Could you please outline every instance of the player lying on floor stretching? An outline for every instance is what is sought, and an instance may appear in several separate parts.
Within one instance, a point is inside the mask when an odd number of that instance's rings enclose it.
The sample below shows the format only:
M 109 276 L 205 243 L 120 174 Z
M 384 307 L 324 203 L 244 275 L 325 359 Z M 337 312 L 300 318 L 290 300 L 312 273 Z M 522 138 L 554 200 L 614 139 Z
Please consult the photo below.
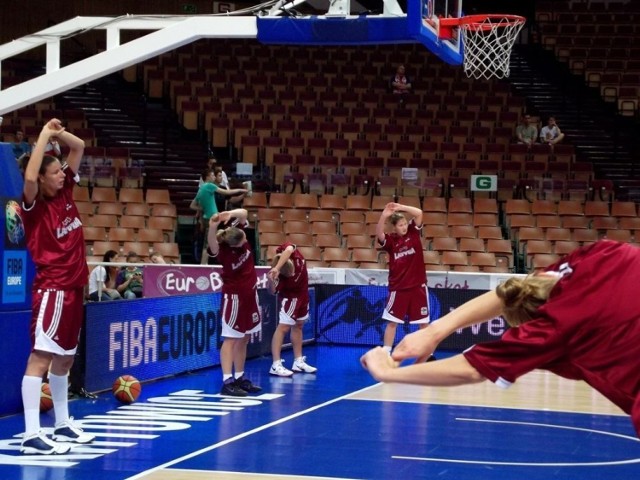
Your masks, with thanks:
M 576 250 L 542 273 L 524 278 L 511 278 L 496 288 L 468 302 L 429 326 L 404 338 L 391 357 L 380 346 L 362 355 L 361 362 L 376 380 L 430 386 L 450 386 L 482 382 L 487 379 L 502 387 L 508 387 L 519 377 L 536 368 L 548 370 L 566 378 L 585 381 L 631 416 L 636 432 L 640 437 L 640 297 L 637 292 L 640 263 L 640 249 L 628 244 L 604 240 Z M 478 344 L 459 355 L 439 361 L 396 368 L 396 361 L 423 356 L 433 352 L 439 342 L 458 329 L 487 321 L 501 314 L 512 327 L 498 341 Z

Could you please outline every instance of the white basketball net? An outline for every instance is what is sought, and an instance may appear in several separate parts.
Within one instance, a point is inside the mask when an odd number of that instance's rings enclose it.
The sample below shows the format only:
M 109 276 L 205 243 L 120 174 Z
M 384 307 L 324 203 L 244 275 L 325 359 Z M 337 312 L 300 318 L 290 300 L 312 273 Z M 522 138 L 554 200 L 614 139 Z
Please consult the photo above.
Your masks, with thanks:
M 501 78 L 508 77 L 510 73 L 510 55 L 516 39 L 525 22 L 524 17 L 510 16 L 499 16 L 495 15 L 478 18 L 474 16 L 473 21 L 463 21 L 460 25 L 464 49 L 464 57 L 463 66 L 465 74 L 470 78 L 481 79 Z M 473 17 L 466 17 L 468 20 Z

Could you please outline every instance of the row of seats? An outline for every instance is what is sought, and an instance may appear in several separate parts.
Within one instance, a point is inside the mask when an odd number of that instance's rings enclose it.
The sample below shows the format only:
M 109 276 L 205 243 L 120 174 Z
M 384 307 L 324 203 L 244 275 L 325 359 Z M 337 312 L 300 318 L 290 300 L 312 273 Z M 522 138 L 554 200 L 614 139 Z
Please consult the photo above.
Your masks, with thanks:
M 624 6 L 626 13 L 596 13 L 577 11 L 572 8 L 558 7 L 549 8 L 538 5 L 536 16 L 541 26 L 541 42 L 546 49 L 553 50 L 559 61 L 567 63 L 574 74 L 584 76 L 587 85 L 598 88 L 605 101 L 616 103 L 620 114 L 626 116 L 635 116 L 640 98 L 640 60 L 640 32 L 637 28 L 632 3 Z
M 114 187 L 94 187 L 90 189 L 89 187 L 75 187 L 73 193 L 73 197 L 75 201 L 100 203 L 105 202 L 119 202 L 123 204 L 132 203 L 145 203 L 149 205 L 154 205 L 163 204 L 167 205 L 172 204 L 168 189 L 147 189 L 146 191 L 140 188 L 123 188 L 117 189 Z
M 316 247 L 302 246 L 298 248 L 304 256 L 308 267 L 357 268 L 388 269 L 388 261 L 386 252 L 377 252 L 376 250 L 359 248 L 349 250 L 329 247 L 322 249 Z M 426 271 L 454 271 L 506 273 L 511 271 L 503 257 L 498 256 L 491 252 L 451 252 L 423 251 L 423 257 Z M 267 248 L 266 260 L 272 259 L 275 252 L 275 246 Z
M 153 253 L 158 251 L 168 263 L 180 263 L 180 254 L 178 244 L 173 242 L 156 242 L 152 243 L 137 241 L 129 241 L 125 242 L 102 240 L 97 240 L 92 243 L 87 245 L 87 254 L 93 261 L 102 261 L 104 254 L 111 249 L 125 255 L 132 251 L 139 255 L 143 259 L 147 258 Z
M 61 119 L 70 131 L 82 138 L 95 138 L 95 132 L 92 130 L 87 130 L 88 124 L 83 110 L 69 109 L 62 110 L 54 108 L 54 103 L 52 99 L 40 101 L 31 106 L 21 108 L 3 115 L 3 123 L 0 129 L 0 133 L 7 134 L 12 134 L 20 127 L 25 134 L 25 136 L 35 140 L 39 134 L 45 122 L 53 118 Z
M 146 203 L 134 203 L 124 204 L 117 202 L 109 202 L 105 201 L 97 203 L 76 201 L 79 212 L 87 216 L 110 215 L 116 218 L 124 216 L 157 217 L 167 217 L 171 219 L 177 218 L 177 213 L 176 206 L 172 204 L 160 204 L 150 205 Z
M 248 135 L 243 135 L 239 138 L 238 147 L 240 160 L 246 163 L 273 165 L 276 154 L 286 154 L 294 157 L 298 155 L 311 155 L 317 158 L 325 156 L 341 159 L 345 157 L 357 157 L 363 160 L 365 166 L 368 158 L 399 158 L 407 161 L 414 158 L 459 160 L 457 159 L 483 160 L 510 160 L 524 162 L 545 162 L 571 163 L 575 157 L 573 145 L 563 145 L 552 149 L 546 144 L 535 144 L 529 148 L 525 145 L 504 141 L 496 142 L 500 138 L 506 140 L 512 140 L 511 132 L 503 137 L 486 137 L 487 143 L 478 137 L 456 136 L 445 134 L 441 137 L 427 134 L 416 140 L 410 140 L 403 135 L 401 139 L 393 140 L 388 137 L 375 139 L 357 138 L 290 137 L 282 135 L 271 135 L 259 136 L 256 131 L 251 130 Z M 459 133 L 465 135 L 466 129 Z
M 638 208 L 635 202 L 590 200 L 586 201 L 568 200 L 553 201 L 543 200 L 510 199 L 502 203 L 492 198 L 449 198 L 429 196 L 420 199 L 416 197 L 389 197 L 356 195 L 346 196 L 326 194 L 320 195 L 301 193 L 292 194 L 273 192 L 253 192 L 251 196 L 246 197 L 243 204 L 244 208 L 259 213 L 258 219 L 262 220 L 282 218 L 283 211 L 298 210 L 311 221 L 331 221 L 331 215 L 343 216 L 356 215 L 361 219 L 367 218 L 371 211 L 382 211 L 387 203 L 393 201 L 421 208 L 424 212 L 459 213 L 486 213 L 497 214 L 503 211 L 507 216 L 517 214 L 600 217 L 612 216 L 617 217 L 635 217 L 639 215 Z M 305 219 L 297 216 L 296 220 Z

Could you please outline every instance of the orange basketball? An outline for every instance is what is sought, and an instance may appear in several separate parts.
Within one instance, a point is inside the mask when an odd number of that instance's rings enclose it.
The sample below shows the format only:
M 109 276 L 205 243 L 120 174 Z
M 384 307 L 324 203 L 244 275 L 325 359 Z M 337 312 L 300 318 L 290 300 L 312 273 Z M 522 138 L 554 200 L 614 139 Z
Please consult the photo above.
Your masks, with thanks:
M 116 399 L 123 403 L 128 404 L 133 403 L 137 399 L 141 392 L 141 384 L 136 378 L 130 375 L 122 375 L 115 380 L 112 387 L 112 391 Z
M 40 412 L 45 413 L 53 408 L 53 402 L 49 385 L 48 383 L 42 383 L 41 389 L 40 402 Z

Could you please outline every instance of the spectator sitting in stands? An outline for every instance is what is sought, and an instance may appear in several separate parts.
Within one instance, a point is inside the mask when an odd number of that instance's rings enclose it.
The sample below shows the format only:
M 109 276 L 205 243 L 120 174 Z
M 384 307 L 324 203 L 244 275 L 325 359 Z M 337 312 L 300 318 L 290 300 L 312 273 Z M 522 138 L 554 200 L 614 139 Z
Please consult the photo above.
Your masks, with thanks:
M 535 143 L 538 135 L 537 127 L 533 122 L 529 114 L 523 116 L 521 123 L 517 126 L 516 131 L 516 135 L 518 142 L 530 146 Z
M 12 145 L 14 155 L 17 160 L 24 155 L 30 153 L 32 149 L 30 144 L 24 139 L 24 132 L 21 130 L 17 130 L 14 135 L 14 141 Z
M 123 298 L 130 299 L 141 298 L 143 293 L 143 281 L 141 268 L 134 265 L 125 266 L 119 273 L 116 282 L 116 288 Z M 140 263 L 140 258 L 137 253 L 130 251 L 126 257 L 126 262 L 131 264 Z
M 45 155 L 49 155 L 58 158 L 62 157 L 61 156 L 61 149 L 56 137 L 52 137 L 45 147 Z
M 109 266 L 97 265 L 92 271 L 89 277 L 89 298 L 93 301 L 108 301 L 122 298 L 115 286 L 118 270 L 116 266 Z M 103 256 L 103 262 L 118 262 L 118 252 L 109 249 Z
M 400 96 L 400 103 L 404 102 L 404 96 L 411 93 L 412 85 L 410 80 L 405 74 L 405 69 L 404 65 L 399 65 L 395 74 L 392 76 L 391 81 L 392 92 Z
M 551 116 L 548 120 L 548 124 L 542 128 L 540 134 L 540 138 L 541 142 L 552 146 L 562 141 L 565 135 L 561 131 L 556 122 L 555 117 Z
M 156 264 L 165 264 L 167 263 L 159 252 L 155 252 L 150 255 L 149 259 L 151 263 Z

